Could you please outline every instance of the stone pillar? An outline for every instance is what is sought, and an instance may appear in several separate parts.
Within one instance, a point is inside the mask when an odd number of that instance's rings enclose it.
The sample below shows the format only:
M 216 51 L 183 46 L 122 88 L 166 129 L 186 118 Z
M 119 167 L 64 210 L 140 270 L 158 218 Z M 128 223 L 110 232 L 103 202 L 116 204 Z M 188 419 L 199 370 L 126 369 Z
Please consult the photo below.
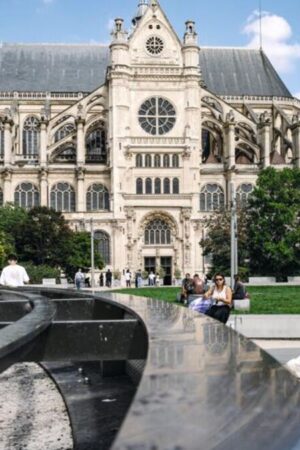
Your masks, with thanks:
M 260 115 L 260 122 L 258 126 L 260 132 L 259 134 L 262 151 L 261 157 L 262 167 L 265 168 L 269 166 L 270 164 L 271 142 L 271 121 L 268 113 L 266 112 Z
M 235 128 L 236 124 L 233 111 L 232 110 L 227 114 L 226 118 L 226 122 L 224 126 L 225 132 L 225 150 L 226 164 L 228 169 L 231 169 L 234 165 L 235 167 Z
M 12 162 L 12 130 L 13 122 L 11 119 L 7 118 L 4 123 L 4 166 L 9 166 Z
M 296 168 L 300 168 L 300 115 L 295 115 L 293 118 L 292 133 L 293 147 L 294 165 Z
M 84 129 L 85 121 L 82 117 L 78 117 L 76 120 L 77 132 L 77 165 L 81 165 L 85 164 L 85 152 L 84 133 Z
M 191 220 L 190 222 L 192 212 L 190 208 L 183 208 L 180 215 L 180 222 L 182 223 L 183 249 L 184 270 L 185 274 L 187 272 L 191 272 L 192 268 L 191 253 Z
M 85 171 L 83 167 L 78 167 L 77 171 L 76 172 L 77 182 L 76 209 L 77 212 L 86 212 L 86 196 L 84 183 L 85 179 Z
M 3 204 L 14 201 L 14 193 L 12 190 L 11 183 L 12 185 L 12 170 L 7 168 L 6 168 L 3 173 Z
M 40 127 L 40 164 L 41 166 L 45 166 L 47 163 L 47 130 L 48 122 L 46 119 L 42 118 L 41 120 Z
M 40 173 L 40 205 L 48 207 L 49 198 L 48 195 L 48 173 L 46 169 L 45 168 L 41 168 Z

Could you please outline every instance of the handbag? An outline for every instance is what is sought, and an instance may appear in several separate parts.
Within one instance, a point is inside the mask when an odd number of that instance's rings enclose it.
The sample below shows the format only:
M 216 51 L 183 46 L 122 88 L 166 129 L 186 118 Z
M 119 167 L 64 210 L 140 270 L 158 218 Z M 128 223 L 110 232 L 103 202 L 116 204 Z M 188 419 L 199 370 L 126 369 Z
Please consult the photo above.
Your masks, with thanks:
M 205 298 L 201 296 L 193 300 L 189 305 L 189 309 L 200 313 L 205 314 L 207 311 L 212 305 L 212 299 L 210 298 Z

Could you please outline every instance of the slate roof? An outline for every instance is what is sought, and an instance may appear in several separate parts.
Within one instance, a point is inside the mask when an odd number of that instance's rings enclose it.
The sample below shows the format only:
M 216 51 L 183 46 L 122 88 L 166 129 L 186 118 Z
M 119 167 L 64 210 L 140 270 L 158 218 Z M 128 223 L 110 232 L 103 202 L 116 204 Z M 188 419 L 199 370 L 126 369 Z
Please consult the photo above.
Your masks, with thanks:
M 4 44 L 0 44 L 0 91 L 75 92 L 91 92 L 104 83 L 109 56 L 109 47 L 98 44 Z M 293 97 L 288 90 L 265 55 L 258 50 L 222 48 L 202 48 L 200 54 L 200 64 L 206 87 L 217 95 L 249 95 Z

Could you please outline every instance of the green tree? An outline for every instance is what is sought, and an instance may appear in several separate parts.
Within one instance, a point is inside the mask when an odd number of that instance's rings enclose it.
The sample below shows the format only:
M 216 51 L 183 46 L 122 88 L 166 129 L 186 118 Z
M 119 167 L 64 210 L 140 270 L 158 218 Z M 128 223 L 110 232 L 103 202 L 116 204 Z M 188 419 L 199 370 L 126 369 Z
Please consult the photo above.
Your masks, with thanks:
M 51 267 L 63 267 L 70 254 L 73 232 L 69 227 L 62 214 L 46 207 L 34 207 L 27 213 L 26 217 L 21 226 L 18 230 L 16 238 L 16 250 L 20 260 L 25 261 L 30 261 L 37 265 L 47 265 Z
M 66 273 L 69 278 L 73 279 L 76 272 L 78 268 L 82 268 L 84 270 L 88 270 L 91 266 L 91 240 L 90 233 L 86 232 L 74 232 L 71 239 L 70 253 L 63 266 Z M 94 248 L 94 257 L 95 267 L 101 269 L 104 267 L 104 264 L 101 256 L 98 251 L 96 245 Z
M 8 246 L 6 254 L 10 252 L 14 252 L 16 246 L 15 244 L 27 218 L 28 212 L 24 209 L 19 207 L 12 204 L 7 204 L 0 208 L 0 232 L 4 233 L 3 243 L 5 242 Z
M 231 252 L 230 248 L 231 226 L 231 213 L 227 210 L 220 211 L 216 211 L 205 218 L 204 223 L 206 234 L 205 238 L 200 241 L 204 256 L 211 256 L 211 273 L 213 274 L 219 272 L 229 275 L 230 273 Z M 247 231 L 248 225 L 248 218 L 246 210 L 241 209 L 237 211 L 238 237 L 239 272 L 246 273 L 246 262 L 249 256 L 248 253 L 248 235 Z
M 0 231 L 0 268 L 3 268 L 6 264 L 7 260 L 7 256 L 11 253 L 14 253 L 15 249 L 14 250 L 14 245 L 12 237 L 3 231 Z
M 250 267 L 252 273 L 263 275 L 272 275 L 280 278 L 299 273 L 300 267 L 300 169 L 290 169 L 276 170 L 273 168 L 267 168 L 260 173 L 257 181 L 257 185 L 252 194 L 249 201 L 249 243 Z

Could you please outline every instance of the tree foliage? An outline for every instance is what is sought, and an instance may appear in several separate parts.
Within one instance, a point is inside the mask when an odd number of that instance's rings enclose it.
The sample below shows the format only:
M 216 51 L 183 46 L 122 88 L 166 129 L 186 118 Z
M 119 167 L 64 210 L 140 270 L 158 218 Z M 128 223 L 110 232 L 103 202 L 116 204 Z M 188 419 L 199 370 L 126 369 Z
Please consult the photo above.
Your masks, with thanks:
M 279 171 L 272 168 L 268 168 L 261 172 L 258 178 L 256 187 L 249 201 L 249 244 L 250 266 L 252 273 L 263 275 L 272 275 L 280 278 L 299 273 L 300 267 L 300 170 L 286 168 Z

